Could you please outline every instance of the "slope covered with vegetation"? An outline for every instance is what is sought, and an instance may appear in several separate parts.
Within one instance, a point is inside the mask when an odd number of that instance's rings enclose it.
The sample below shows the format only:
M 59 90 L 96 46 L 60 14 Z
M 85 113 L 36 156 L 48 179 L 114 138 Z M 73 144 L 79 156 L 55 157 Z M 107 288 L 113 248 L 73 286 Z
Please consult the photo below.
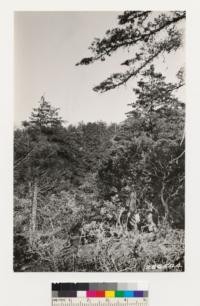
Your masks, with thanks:
M 65 126 L 58 109 L 54 108 L 43 97 L 28 119 L 14 133 L 14 271 L 184 271 L 184 224 L 185 138 L 184 134 L 185 104 L 177 98 L 176 91 L 184 85 L 183 70 L 177 71 L 177 81 L 172 83 L 167 81 L 164 75 L 157 71 L 153 61 L 161 53 L 175 51 L 181 46 L 181 30 L 175 25 L 186 17 L 183 11 L 160 15 L 144 27 L 145 22 L 151 17 L 151 12 L 147 12 L 127 12 L 119 16 L 119 27 L 107 32 L 104 39 L 94 41 L 91 48 L 94 55 L 90 58 L 83 59 L 79 64 L 89 64 L 109 56 L 120 47 L 126 48 L 139 43 L 142 49 L 124 64 L 130 69 L 124 74 L 114 74 L 94 89 L 98 91 L 107 91 L 123 84 L 136 75 L 141 75 L 134 90 L 135 99 L 130 104 L 130 110 L 122 123 L 109 125 L 104 122 L 91 122 Z M 136 195 L 136 203 L 141 225 L 136 229 L 128 229 L 121 217 L 123 213 L 127 217 L 130 195 L 133 188 Z M 157 215 L 156 230 L 147 231 L 147 213 L 150 205 Z M 164 30 L 166 35 L 160 40 L 154 40 L 155 36 Z

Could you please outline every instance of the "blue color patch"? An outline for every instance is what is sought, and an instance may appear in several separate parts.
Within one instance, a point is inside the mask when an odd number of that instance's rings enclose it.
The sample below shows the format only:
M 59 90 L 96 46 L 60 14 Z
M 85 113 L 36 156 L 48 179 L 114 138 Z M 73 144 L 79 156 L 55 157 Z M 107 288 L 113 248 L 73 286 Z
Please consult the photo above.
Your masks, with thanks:
M 129 297 L 134 297 L 134 291 L 124 291 L 124 297 L 128 298 Z

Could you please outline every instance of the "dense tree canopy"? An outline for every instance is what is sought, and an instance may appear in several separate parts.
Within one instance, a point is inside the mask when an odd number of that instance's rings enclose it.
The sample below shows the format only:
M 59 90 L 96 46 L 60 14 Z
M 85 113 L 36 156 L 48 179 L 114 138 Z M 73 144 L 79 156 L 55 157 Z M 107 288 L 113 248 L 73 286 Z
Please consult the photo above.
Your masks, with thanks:
M 124 188 L 133 184 L 137 190 L 139 197 L 139 205 L 142 207 L 146 201 L 150 201 L 159 209 L 160 214 L 168 218 L 170 212 L 173 216 L 171 220 L 179 223 L 179 226 L 184 226 L 184 220 L 177 220 L 174 211 L 181 210 L 179 216 L 183 216 L 184 202 L 184 141 L 183 137 L 184 133 L 184 104 L 179 101 L 173 94 L 173 90 L 178 87 L 176 84 L 166 83 L 164 77 L 159 73 L 155 73 L 153 66 L 143 74 L 143 78 L 138 83 L 138 87 L 136 90 L 136 101 L 131 104 L 132 109 L 128 114 L 128 118 L 122 123 L 114 140 L 114 144 L 110 154 L 105 159 L 98 172 L 99 186 L 103 196 L 108 199 L 113 195 L 112 190 L 113 185 L 118 191 L 122 199 L 124 195 Z

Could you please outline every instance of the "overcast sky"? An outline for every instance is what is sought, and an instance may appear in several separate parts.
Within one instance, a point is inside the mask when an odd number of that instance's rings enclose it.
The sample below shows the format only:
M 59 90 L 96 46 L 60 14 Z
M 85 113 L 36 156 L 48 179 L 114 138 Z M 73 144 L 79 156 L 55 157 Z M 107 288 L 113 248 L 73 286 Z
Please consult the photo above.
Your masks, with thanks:
M 102 94 L 94 92 L 92 88 L 107 77 L 114 72 L 119 72 L 122 68 L 119 64 L 128 57 L 125 51 L 121 51 L 109 58 L 109 60 L 104 62 L 100 62 L 87 66 L 75 66 L 76 63 L 85 56 L 90 56 L 88 47 L 95 37 L 102 37 L 106 30 L 115 26 L 119 12 L 17 12 L 15 15 L 15 126 L 19 126 L 22 120 L 26 120 L 29 116 L 33 107 L 36 107 L 41 96 L 45 93 L 45 97 L 53 105 L 60 108 L 60 112 L 63 118 L 69 123 L 75 123 L 102 120 L 108 122 L 121 122 L 125 117 L 125 113 L 129 110 L 128 103 L 132 102 L 133 98 L 132 88 L 134 81 L 126 87 L 122 87 Z M 183 49 L 167 57 L 167 59 L 161 58 L 159 61 L 160 70 L 165 74 L 169 80 L 173 80 L 177 71 L 177 67 L 183 64 L 184 60 L 184 54 Z M 184 93 L 179 93 L 182 98 Z

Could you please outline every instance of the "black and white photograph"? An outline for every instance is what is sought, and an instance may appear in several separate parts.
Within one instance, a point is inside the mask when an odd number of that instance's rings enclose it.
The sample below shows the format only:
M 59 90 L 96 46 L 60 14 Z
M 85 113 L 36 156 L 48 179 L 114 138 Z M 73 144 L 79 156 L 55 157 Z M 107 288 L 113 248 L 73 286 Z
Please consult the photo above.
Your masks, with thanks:
M 185 86 L 185 35 L 186 11 L 132 11 L 15 11 L 14 16 L 14 156 L 13 239 L 13 268 L 16 272 L 185 272 Z

